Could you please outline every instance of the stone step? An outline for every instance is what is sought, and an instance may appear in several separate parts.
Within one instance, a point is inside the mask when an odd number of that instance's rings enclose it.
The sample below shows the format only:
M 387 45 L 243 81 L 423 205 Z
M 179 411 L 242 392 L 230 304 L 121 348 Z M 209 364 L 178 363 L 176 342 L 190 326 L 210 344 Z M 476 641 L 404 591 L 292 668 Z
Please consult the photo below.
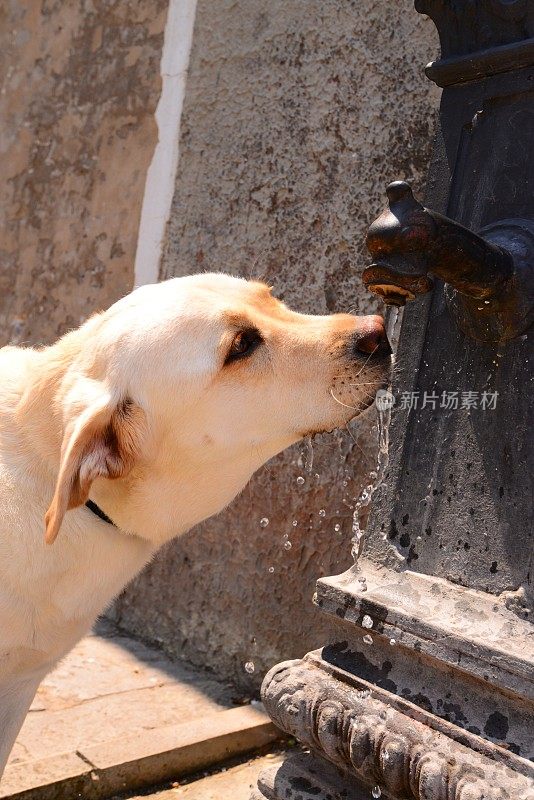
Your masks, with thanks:
M 233 687 L 217 681 L 208 673 L 169 659 L 160 651 L 134 639 L 105 622 L 100 622 L 95 633 L 82 640 L 41 686 L 15 745 L 0 786 L 0 800 L 68 800 L 72 798 L 104 798 L 117 791 L 127 791 L 173 779 L 188 773 L 209 768 L 227 759 L 249 753 L 276 740 L 280 736 L 259 704 L 235 707 Z
M 251 794 L 255 792 L 259 774 L 266 769 L 275 768 L 281 764 L 284 754 L 277 752 L 257 757 L 240 764 L 194 780 L 184 785 L 176 783 L 172 787 L 157 791 L 152 794 L 129 796 L 126 800 L 250 800 Z
M 82 797 L 86 800 L 102 800 L 114 794 L 148 787 L 221 764 L 230 759 L 275 743 L 281 736 L 259 705 L 241 707 L 219 712 L 179 725 L 165 726 L 86 748 L 82 751 L 69 752 L 37 761 L 27 761 L 7 767 L 0 791 L 1 800 L 77 800 Z

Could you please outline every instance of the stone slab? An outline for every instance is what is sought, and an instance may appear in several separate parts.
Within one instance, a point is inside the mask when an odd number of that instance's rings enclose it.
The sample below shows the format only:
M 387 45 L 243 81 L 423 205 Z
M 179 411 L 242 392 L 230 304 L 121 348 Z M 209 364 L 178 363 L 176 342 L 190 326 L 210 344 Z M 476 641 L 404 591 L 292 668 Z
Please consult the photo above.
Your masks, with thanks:
M 165 726 L 151 731 L 136 732 L 131 735 L 73 753 L 8 766 L 0 791 L 1 800 L 76 800 L 81 796 L 88 800 L 99 800 L 115 793 L 146 787 L 211 767 L 230 758 L 246 754 L 276 741 L 281 736 L 259 704 L 221 711 L 180 725 Z
M 0 799 L 25 800 L 61 800 L 108 797 L 111 793 L 162 782 L 201 769 L 210 768 L 226 759 L 248 753 L 275 740 L 279 735 L 260 705 L 234 707 L 233 702 L 234 688 L 217 681 L 209 673 L 169 659 L 160 651 L 126 635 L 107 621 L 100 621 L 93 633 L 83 639 L 42 684 L 18 738 L 0 787 Z
M 283 753 L 272 753 L 245 762 L 241 764 L 195 780 L 189 783 L 162 790 L 149 795 L 140 795 L 130 796 L 127 800 L 224 800 L 249 800 L 250 796 L 256 785 L 260 772 L 269 768 L 274 768 L 280 764 L 283 758 Z
M 440 577 L 421 574 L 407 570 L 401 573 L 376 566 L 363 558 L 358 566 L 366 579 L 363 589 L 360 575 L 353 567 L 341 575 L 322 578 L 317 583 L 316 604 L 324 611 L 349 624 L 361 626 L 364 616 L 373 621 L 373 632 L 441 660 L 477 678 L 532 701 L 534 697 L 534 630 L 530 621 L 522 618 L 508 607 L 509 595 L 498 596 L 456 585 Z
M 83 639 L 41 685 L 12 752 L 9 764 L 46 759 L 55 754 L 80 750 L 136 732 L 149 731 L 159 727 L 181 723 L 193 717 L 212 713 L 232 707 L 233 690 L 230 686 L 217 681 L 207 673 L 192 668 L 182 662 L 172 661 L 159 651 L 119 631 L 108 623 L 100 622 L 95 633 Z

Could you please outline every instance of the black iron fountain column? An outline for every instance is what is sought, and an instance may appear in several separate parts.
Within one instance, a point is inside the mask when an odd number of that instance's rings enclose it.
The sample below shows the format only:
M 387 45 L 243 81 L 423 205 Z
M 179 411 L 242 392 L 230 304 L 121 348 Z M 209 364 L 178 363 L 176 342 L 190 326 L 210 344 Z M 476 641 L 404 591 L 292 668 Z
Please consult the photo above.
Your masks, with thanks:
M 336 623 L 339 643 L 273 668 L 264 681 L 263 701 L 274 722 L 311 749 L 262 774 L 255 798 L 280 800 L 357 800 L 370 797 L 423 800 L 529 800 L 534 797 L 534 679 L 533 574 L 534 374 L 533 370 L 534 70 L 534 0 L 416 0 L 417 11 L 431 15 L 441 35 L 441 59 L 427 67 L 427 76 L 443 88 L 440 122 L 426 198 L 427 209 L 414 199 L 408 186 L 400 181 L 388 188 L 389 207 L 371 227 L 368 242 L 373 261 L 363 275 L 368 286 L 391 303 L 405 306 L 397 357 L 389 468 L 384 485 L 377 491 L 359 569 L 318 581 L 315 604 Z

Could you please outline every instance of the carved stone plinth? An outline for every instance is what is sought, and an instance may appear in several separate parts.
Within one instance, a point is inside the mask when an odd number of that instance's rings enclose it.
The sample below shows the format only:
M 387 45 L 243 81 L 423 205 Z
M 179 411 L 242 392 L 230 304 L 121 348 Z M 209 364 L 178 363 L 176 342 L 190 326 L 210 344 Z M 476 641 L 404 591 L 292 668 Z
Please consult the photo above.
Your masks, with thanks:
M 452 724 L 446 724 L 406 702 L 402 703 L 396 696 L 358 679 L 349 677 L 338 670 L 329 673 L 318 654 L 309 654 L 303 661 L 281 663 L 269 673 L 264 684 L 264 701 L 274 721 L 283 729 L 338 767 L 345 777 L 336 781 L 348 789 L 359 789 L 355 796 L 379 796 L 397 798 L 464 800 L 531 800 L 534 789 L 534 770 L 532 766 L 468 733 L 459 734 Z M 263 779 L 263 783 L 273 786 L 274 798 L 287 797 L 275 791 L 276 783 Z M 315 797 L 326 797 L 325 788 L 315 787 Z M 327 784 L 318 766 L 316 783 Z
M 392 414 L 390 460 L 384 483 L 375 496 L 359 569 L 318 581 L 315 605 L 334 622 L 334 643 L 297 661 L 278 665 L 266 676 L 262 700 L 274 721 L 311 750 L 306 758 L 292 758 L 260 779 L 256 800 L 353 800 L 379 796 L 392 800 L 534 800 L 534 641 L 533 536 L 534 460 L 532 368 L 534 356 L 532 328 L 504 344 L 481 343 L 463 333 L 449 309 L 439 281 L 432 292 L 408 305 L 403 313 L 392 392 L 397 401 Z M 441 59 L 427 68 L 427 75 L 444 87 L 434 161 L 429 177 L 425 205 L 474 231 L 506 219 L 534 220 L 534 0 L 417 0 L 416 7 L 436 21 L 442 45 Z M 484 401 L 491 393 L 495 401 L 490 409 Z
M 347 786 L 366 788 L 368 798 L 373 790 L 385 797 L 430 800 L 531 800 L 534 796 L 534 766 L 528 759 L 533 757 L 532 717 L 534 694 L 532 628 L 507 608 L 505 598 L 496 599 L 481 592 L 468 591 L 443 580 L 408 572 L 401 574 L 375 569 L 366 563 L 367 591 L 358 591 L 355 571 L 319 581 L 316 604 L 339 621 L 340 643 L 307 655 L 303 660 L 281 663 L 266 675 L 262 692 L 264 704 L 277 725 L 345 772 Z M 277 800 L 292 795 L 272 794 Z
M 479 591 L 467 590 L 444 580 L 407 571 L 401 574 L 363 563 L 367 587 L 362 593 L 355 571 L 319 581 L 316 605 L 337 620 L 340 642 L 308 655 L 303 660 L 286 662 L 273 668 L 265 678 L 262 694 L 267 711 L 278 726 L 337 767 L 345 776 L 345 788 L 389 797 L 420 800 L 531 800 L 534 796 L 534 741 L 532 733 L 534 702 L 534 638 L 531 625 L 507 607 L 508 596 L 497 598 Z M 277 791 L 289 779 L 283 770 L 274 782 L 263 781 L 272 788 L 263 796 L 275 800 L 298 796 Z M 317 800 L 328 797 L 322 790 L 315 793 Z

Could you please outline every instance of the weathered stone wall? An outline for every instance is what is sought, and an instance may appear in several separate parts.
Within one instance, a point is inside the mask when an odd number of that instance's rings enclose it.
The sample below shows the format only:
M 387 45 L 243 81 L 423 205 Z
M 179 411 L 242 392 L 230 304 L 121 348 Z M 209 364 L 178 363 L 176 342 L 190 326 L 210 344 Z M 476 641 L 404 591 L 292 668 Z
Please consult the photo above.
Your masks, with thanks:
M 0 8 L 0 121 L 0 345 L 9 342 L 49 342 L 68 329 L 76 326 L 95 310 L 105 307 L 132 288 L 133 265 L 146 172 L 158 137 L 154 116 L 160 90 L 159 68 L 167 6 L 167 0 L 71 1 L 8 0 Z
M 200 270 L 223 270 L 267 279 L 282 298 L 299 310 L 322 313 L 340 310 L 374 311 L 376 304 L 363 289 L 358 275 L 365 261 L 363 242 L 366 227 L 384 204 L 384 184 L 399 177 L 411 179 L 420 190 L 430 153 L 437 92 L 423 76 L 423 65 L 439 53 L 433 25 L 414 11 L 410 0 L 275 0 L 267 5 L 259 0 L 199 0 L 180 142 L 181 155 L 163 266 L 163 276 L 180 275 Z M 257 686 L 266 668 L 283 658 L 294 657 L 328 641 L 326 625 L 310 604 L 317 576 L 341 572 L 350 562 L 351 504 L 375 459 L 368 422 L 347 432 L 324 437 L 314 445 L 314 465 L 309 473 L 299 461 L 298 447 L 275 459 L 261 471 L 228 510 L 170 545 L 120 599 L 112 612 L 120 624 L 235 680 L 245 693 Z M 249 660 L 256 665 L 253 675 L 243 669 Z M 282 546 L 287 533 L 292 549 Z

